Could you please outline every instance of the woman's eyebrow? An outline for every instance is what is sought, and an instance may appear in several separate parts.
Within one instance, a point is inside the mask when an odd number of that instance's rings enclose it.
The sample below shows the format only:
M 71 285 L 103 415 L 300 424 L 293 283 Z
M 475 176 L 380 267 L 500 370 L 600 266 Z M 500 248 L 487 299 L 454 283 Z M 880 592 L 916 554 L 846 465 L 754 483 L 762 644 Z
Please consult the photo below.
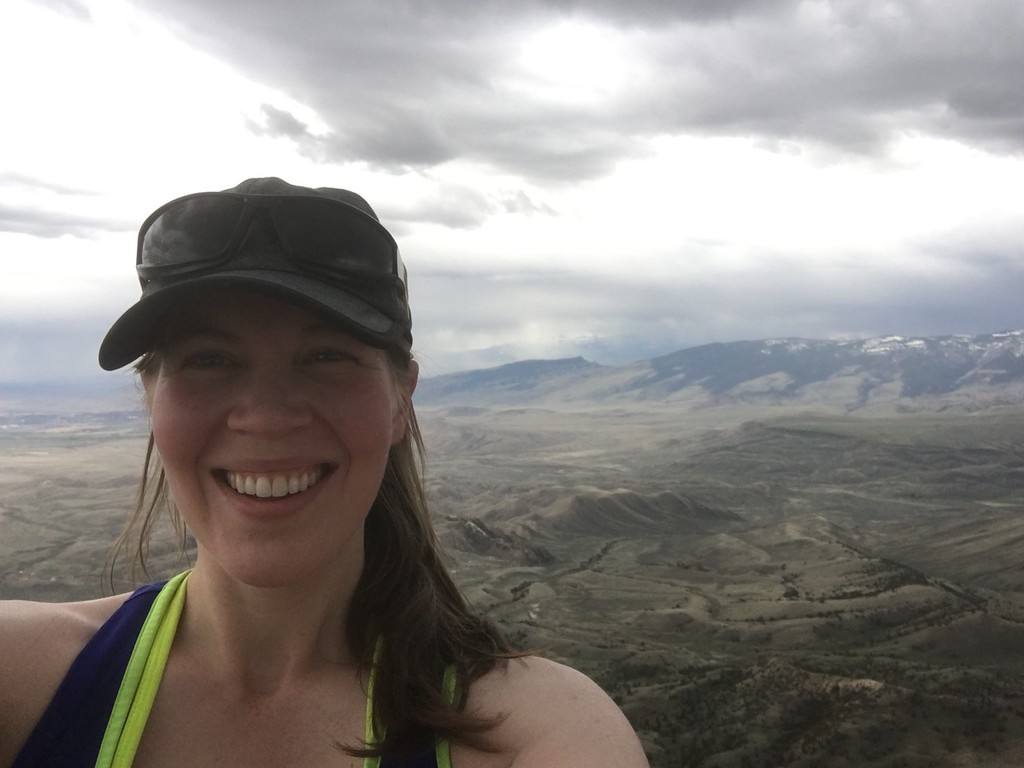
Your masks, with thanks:
M 197 339 L 206 339 L 226 342 L 236 340 L 238 336 L 223 328 L 204 324 L 178 326 L 167 335 L 166 342 L 171 343 L 189 341 Z
M 307 335 L 327 335 L 353 339 L 351 334 L 336 325 L 329 322 L 316 320 L 307 324 L 302 328 L 302 332 Z

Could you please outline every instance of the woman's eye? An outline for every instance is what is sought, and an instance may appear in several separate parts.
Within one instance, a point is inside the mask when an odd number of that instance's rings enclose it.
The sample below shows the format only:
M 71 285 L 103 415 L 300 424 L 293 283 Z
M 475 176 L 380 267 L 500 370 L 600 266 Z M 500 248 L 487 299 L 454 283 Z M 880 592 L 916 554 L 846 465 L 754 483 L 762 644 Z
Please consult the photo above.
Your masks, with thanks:
M 310 362 L 324 362 L 328 363 L 339 362 L 352 362 L 356 361 L 355 356 L 351 353 L 344 350 L 332 349 L 323 349 L 312 352 L 309 356 Z
M 199 351 L 186 356 L 183 361 L 184 367 L 196 369 L 214 369 L 224 367 L 230 365 L 230 360 L 228 356 L 223 353 L 215 351 Z

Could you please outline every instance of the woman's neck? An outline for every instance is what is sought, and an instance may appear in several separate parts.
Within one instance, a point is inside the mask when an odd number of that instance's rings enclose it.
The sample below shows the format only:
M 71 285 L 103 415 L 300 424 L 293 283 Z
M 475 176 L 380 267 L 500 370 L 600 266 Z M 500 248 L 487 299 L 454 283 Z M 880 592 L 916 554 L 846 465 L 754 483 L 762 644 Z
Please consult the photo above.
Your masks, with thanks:
M 244 584 L 217 568 L 207 566 L 200 556 L 189 581 L 185 607 L 175 644 L 176 652 L 195 656 L 195 662 L 208 667 L 209 674 L 230 686 L 238 686 L 240 692 L 269 695 L 313 674 L 322 674 L 325 668 L 352 668 L 359 665 L 347 644 L 346 621 L 358 574 L 333 574 L 286 585 L 259 587 Z

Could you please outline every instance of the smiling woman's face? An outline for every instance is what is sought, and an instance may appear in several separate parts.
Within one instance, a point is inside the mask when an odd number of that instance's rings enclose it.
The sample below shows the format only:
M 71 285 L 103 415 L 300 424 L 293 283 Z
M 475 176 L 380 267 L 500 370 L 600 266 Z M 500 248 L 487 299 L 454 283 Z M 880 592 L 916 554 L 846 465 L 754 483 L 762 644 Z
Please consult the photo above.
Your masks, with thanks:
M 380 486 L 390 449 L 405 433 L 407 407 L 416 375 L 405 377 L 405 386 L 392 371 L 386 352 L 359 342 L 343 330 L 302 309 L 257 293 L 226 292 L 169 317 L 158 355 L 142 376 L 150 409 L 154 437 L 175 504 L 200 547 L 197 567 L 216 567 L 232 578 L 258 586 L 285 584 L 311 576 L 356 577 L 363 567 L 363 524 Z

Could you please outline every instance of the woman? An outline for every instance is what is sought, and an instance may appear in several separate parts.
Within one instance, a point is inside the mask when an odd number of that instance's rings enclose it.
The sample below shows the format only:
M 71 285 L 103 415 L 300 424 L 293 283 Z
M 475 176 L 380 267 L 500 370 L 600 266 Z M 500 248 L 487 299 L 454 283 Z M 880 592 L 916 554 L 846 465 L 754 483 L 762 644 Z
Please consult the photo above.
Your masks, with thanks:
M 417 378 L 404 268 L 395 243 L 363 198 L 343 190 L 298 188 L 277 179 L 251 179 L 226 192 L 190 195 L 162 206 L 141 226 L 137 259 L 143 297 L 114 323 L 100 348 L 100 363 L 108 371 L 136 362 L 152 421 L 151 454 L 137 512 L 144 533 L 167 493 L 198 548 L 192 571 L 126 595 L 73 604 L 8 603 L 0 606 L 0 766 L 373 766 L 646 766 L 638 740 L 615 705 L 587 677 L 549 661 L 515 655 L 489 623 L 474 615 L 444 570 L 423 499 L 418 463 L 420 440 L 411 401 Z

